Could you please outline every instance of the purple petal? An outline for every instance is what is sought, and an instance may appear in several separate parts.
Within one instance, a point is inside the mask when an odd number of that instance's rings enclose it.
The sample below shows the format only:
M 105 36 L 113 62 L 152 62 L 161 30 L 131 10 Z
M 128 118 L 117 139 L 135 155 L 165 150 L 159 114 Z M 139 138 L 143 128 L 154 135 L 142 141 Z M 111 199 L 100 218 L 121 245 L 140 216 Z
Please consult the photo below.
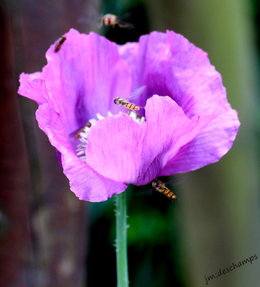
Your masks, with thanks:
M 215 118 L 205 130 L 201 133 L 192 141 L 186 145 L 181 148 L 177 155 L 171 158 L 165 168 L 161 172 L 160 176 L 165 176 L 195 170 L 209 164 L 216 162 L 227 153 L 232 146 L 234 140 L 237 134 L 239 126 L 239 122 L 236 111 L 232 110 L 222 114 Z
M 54 52 L 54 45 L 51 46 L 47 53 L 48 64 L 44 68 L 42 73 L 35 73 L 30 75 L 22 74 L 20 79 L 21 83 L 19 93 L 34 100 L 40 105 L 36 115 L 40 127 L 47 135 L 51 143 L 61 153 L 64 172 L 70 180 L 71 188 L 73 192 L 82 199 L 90 201 L 100 201 L 105 200 L 113 194 L 124 191 L 127 187 L 122 183 L 108 179 L 94 171 L 85 163 L 84 163 L 76 156 L 75 149 L 69 137 L 70 133 L 83 125 L 91 118 L 95 118 L 97 112 L 106 115 L 109 109 L 113 111 L 121 110 L 113 102 L 113 98 L 121 96 L 127 97 L 130 93 L 131 81 L 127 66 L 120 58 L 115 44 L 93 33 L 89 35 L 83 35 L 74 30 L 70 30 L 66 35 L 66 40 L 58 53 Z
M 178 105 L 178 104 L 168 97 L 163 97 L 155 96 L 147 101 L 146 110 L 147 130 L 145 146 L 148 148 L 144 150 L 149 153 L 146 156 L 156 160 L 151 161 L 150 165 L 147 169 L 147 173 L 153 174 L 150 169 L 156 168 L 156 176 L 154 177 L 161 175 L 161 171 L 167 165 L 169 160 L 173 158 L 178 153 L 181 148 L 191 141 L 209 125 L 214 116 L 214 115 L 207 116 L 203 115 L 200 117 L 196 116 L 190 119 Z M 152 145 L 152 150 L 148 150 Z M 145 178 L 143 175 L 143 180 L 146 182 Z M 151 154 L 154 153 L 154 156 Z
M 86 159 L 88 164 L 99 173 L 116 181 L 127 183 L 132 183 L 138 185 L 146 184 L 159 175 L 161 170 L 172 156 L 176 155 L 180 148 L 185 145 L 195 137 L 210 121 L 211 117 L 206 117 L 202 119 L 197 118 L 189 119 L 178 105 L 173 100 L 168 97 L 153 96 L 147 103 L 145 108 L 146 114 L 146 122 L 142 124 L 137 123 L 127 115 L 123 114 L 105 119 L 97 123 L 90 131 L 88 138 L 88 144 L 86 148 Z
M 62 157 L 62 162 L 65 175 L 67 176 L 70 182 L 70 187 L 72 191 L 76 194 L 79 199 L 88 201 L 95 202 L 105 201 L 113 195 L 123 192 L 127 187 L 125 184 L 111 180 L 100 175 L 94 171 L 83 162 L 77 158 L 74 154 L 70 153 Z
M 56 147 L 61 152 L 62 158 L 62 163 L 65 175 L 69 178 L 71 189 L 80 199 L 94 202 L 106 200 L 114 194 L 122 192 L 128 187 L 122 183 L 108 179 L 94 171 L 85 163 L 80 160 L 76 155 L 74 150 L 64 133 L 64 128 L 59 115 L 55 113 L 47 103 L 46 104 L 41 105 L 37 111 L 36 116 L 39 126 L 47 135 L 52 145 Z
M 125 97 L 129 96 L 131 88 L 131 79 L 129 74 L 127 65 L 121 60 L 117 49 L 117 45 L 94 33 L 87 35 L 78 33 L 76 30 L 71 29 L 66 35 L 66 40 L 58 53 L 54 52 L 54 45 L 51 46 L 46 55 L 49 64 L 43 68 L 43 77 L 46 82 L 49 98 L 53 105 L 56 112 L 60 114 L 63 123 L 68 134 L 85 124 L 91 118 L 95 118 L 98 112 L 105 116 L 108 110 L 117 112 L 120 109 L 113 103 L 113 99 L 120 96 Z
M 191 43 L 181 35 L 175 33 L 171 31 L 167 31 L 167 33 L 153 32 L 140 38 L 139 43 L 129 43 L 120 48 L 121 57 L 128 62 L 132 72 L 133 81 L 133 85 L 138 86 L 146 85 L 148 95 L 155 94 L 162 96 L 168 95 L 173 98 L 189 117 L 191 117 L 196 114 L 202 114 L 219 113 L 228 110 L 230 107 L 227 101 L 225 87 L 224 89 L 220 75 L 210 63 L 207 54 L 202 50 Z
M 88 138 L 88 144 L 86 148 L 86 161 L 93 169 L 107 177 L 119 182 L 130 183 L 134 183 L 140 172 L 144 160 L 142 156 L 142 152 L 144 147 L 145 125 L 143 124 L 139 124 L 126 114 L 121 114 L 116 116 L 110 117 L 100 121 L 94 126 L 90 130 Z
M 22 73 L 20 76 L 20 86 L 18 92 L 18 93 L 35 101 L 39 104 L 46 102 L 47 93 L 45 83 L 43 79 L 41 77 L 41 72 L 37 72 L 32 74 L 28 74 Z
M 171 31 L 165 33 L 155 32 L 141 37 L 138 43 L 129 43 L 120 49 L 120 53 L 130 66 L 133 74 L 135 85 L 146 85 L 148 93 L 156 93 L 162 96 L 168 95 L 174 99 L 183 110 L 187 116 L 191 117 L 195 115 L 201 116 L 206 115 L 214 115 L 212 120 L 205 131 L 200 133 L 194 140 L 181 149 L 178 155 L 172 157 L 167 165 L 160 175 L 169 175 L 180 172 L 185 172 L 196 169 L 219 160 L 231 147 L 237 133 L 239 125 L 237 114 L 230 106 L 226 97 L 226 91 L 222 83 L 221 76 L 210 63 L 207 54 L 199 48 L 195 46 L 182 36 Z

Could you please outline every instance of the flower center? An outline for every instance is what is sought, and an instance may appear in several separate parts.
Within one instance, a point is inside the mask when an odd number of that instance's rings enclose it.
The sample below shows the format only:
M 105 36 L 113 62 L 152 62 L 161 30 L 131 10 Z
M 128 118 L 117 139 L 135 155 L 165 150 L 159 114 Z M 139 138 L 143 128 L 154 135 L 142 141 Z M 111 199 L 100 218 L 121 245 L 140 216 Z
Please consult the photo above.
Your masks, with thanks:
M 81 128 L 72 134 L 78 140 L 78 144 L 76 146 L 76 153 L 79 158 L 83 161 L 86 161 L 86 157 L 85 153 L 86 147 L 88 143 L 88 135 L 90 130 L 98 121 L 103 120 L 107 117 L 114 116 L 109 110 L 106 117 L 103 116 L 99 113 L 96 114 L 96 118 L 91 119 Z M 128 110 L 127 113 L 133 120 L 140 124 L 144 123 L 145 122 L 145 118 L 144 117 L 137 114 L 138 113 L 132 110 Z M 122 112 L 117 113 L 122 115 Z

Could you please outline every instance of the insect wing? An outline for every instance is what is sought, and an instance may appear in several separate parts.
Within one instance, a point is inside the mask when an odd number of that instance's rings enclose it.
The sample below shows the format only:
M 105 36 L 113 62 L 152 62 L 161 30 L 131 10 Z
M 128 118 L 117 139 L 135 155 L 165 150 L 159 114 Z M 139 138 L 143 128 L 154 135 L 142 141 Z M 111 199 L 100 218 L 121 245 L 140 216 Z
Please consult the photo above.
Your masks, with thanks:
M 130 30 L 135 28 L 133 24 L 128 22 L 126 22 L 118 18 L 117 19 L 117 25 L 121 28 L 125 29 L 129 29 Z
M 129 97 L 125 98 L 128 100 L 132 99 L 130 100 L 132 100 L 138 97 L 143 94 L 146 89 L 146 86 L 142 86 L 138 88 L 131 93 Z
M 130 22 L 132 21 L 129 21 L 132 17 L 133 16 L 132 13 L 131 13 L 127 12 L 129 13 L 125 13 L 121 15 L 119 16 L 121 17 L 117 17 L 117 24 L 120 28 L 127 29 L 133 29 L 136 27 Z

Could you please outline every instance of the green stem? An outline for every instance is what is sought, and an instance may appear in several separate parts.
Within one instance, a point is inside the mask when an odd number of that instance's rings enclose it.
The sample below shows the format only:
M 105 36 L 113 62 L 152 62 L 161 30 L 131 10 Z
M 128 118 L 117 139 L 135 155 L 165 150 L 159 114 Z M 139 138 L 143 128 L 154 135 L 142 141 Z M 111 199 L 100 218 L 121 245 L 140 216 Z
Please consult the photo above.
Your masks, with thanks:
M 127 250 L 127 217 L 126 196 L 126 192 L 123 192 L 123 193 L 116 195 L 116 208 L 115 212 L 116 216 L 116 251 L 117 271 L 117 287 L 128 287 L 128 273 Z

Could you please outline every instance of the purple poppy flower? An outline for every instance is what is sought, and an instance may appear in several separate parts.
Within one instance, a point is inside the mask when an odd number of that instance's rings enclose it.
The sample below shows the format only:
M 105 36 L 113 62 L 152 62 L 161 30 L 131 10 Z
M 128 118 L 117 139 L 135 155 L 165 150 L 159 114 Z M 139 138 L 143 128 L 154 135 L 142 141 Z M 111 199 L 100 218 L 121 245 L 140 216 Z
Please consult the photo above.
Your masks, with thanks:
M 130 43 L 120 46 L 94 33 L 84 35 L 72 29 L 65 35 L 66 39 L 59 48 L 59 51 L 55 51 L 55 44 L 51 46 L 46 55 L 48 63 L 41 72 L 21 75 L 19 93 L 36 101 L 39 105 L 36 115 L 39 126 L 47 135 L 51 143 L 60 152 L 64 172 L 70 181 L 71 189 L 80 199 L 91 201 L 103 201 L 115 194 L 123 192 L 127 188 L 126 184 L 145 185 L 158 176 L 166 176 L 191 171 L 218 161 L 231 147 L 239 127 L 238 113 L 229 106 L 220 75 L 210 63 L 206 53 L 192 44 L 182 36 L 171 31 L 165 33 L 155 32 L 141 37 L 138 43 Z M 140 111 L 127 113 L 127 109 L 113 102 L 116 97 L 127 99 L 135 91 L 139 91 L 139 95 L 129 101 L 140 107 Z

